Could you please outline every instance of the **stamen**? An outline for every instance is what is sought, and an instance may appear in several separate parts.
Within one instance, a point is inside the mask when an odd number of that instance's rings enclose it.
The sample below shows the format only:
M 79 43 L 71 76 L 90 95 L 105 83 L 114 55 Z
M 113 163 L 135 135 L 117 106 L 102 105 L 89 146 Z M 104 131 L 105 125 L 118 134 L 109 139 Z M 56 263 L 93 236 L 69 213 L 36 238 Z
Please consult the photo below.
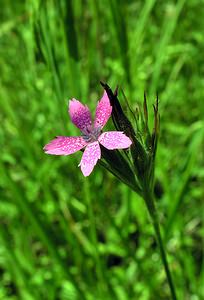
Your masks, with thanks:
M 87 127 L 82 134 L 83 139 L 87 142 L 92 142 L 97 141 L 101 133 L 101 127 L 93 128 Z

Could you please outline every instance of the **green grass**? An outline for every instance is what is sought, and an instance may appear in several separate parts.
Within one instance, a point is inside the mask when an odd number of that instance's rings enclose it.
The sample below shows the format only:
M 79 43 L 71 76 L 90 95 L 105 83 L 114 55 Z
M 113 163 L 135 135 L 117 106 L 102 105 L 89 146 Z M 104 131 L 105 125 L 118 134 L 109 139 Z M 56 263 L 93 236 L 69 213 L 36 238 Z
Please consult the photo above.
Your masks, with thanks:
M 56 135 L 74 135 L 79 133 L 71 123 L 67 114 L 67 101 L 73 97 L 80 99 L 94 111 L 96 104 L 102 93 L 99 80 L 107 82 L 113 89 L 118 85 L 123 89 L 133 109 L 143 100 L 143 94 L 146 90 L 150 112 L 158 91 L 160 100 L 161 130 L 156 163 L 156 177 L 161 184 L 162 192 L 157 200 L 162 232 L 179 300 L 199 300 L 204 298 L 203 283 L 204 279 L 203 202 L 204 161 L 203 152 L 204 130 L 204 73 L 203 47 L 204 6 L 202 1 L 195 0 L 163 1 L 125 1 L 121 0 L 57 1 L 2 1 L 0 15 L 0 139 L 1 150 L 0 173 L 0 299 L 23 300 L 45 299 L 52 300 L 101 300 L 159 300 L 170 299 L 168 286 L 148 213 L 142 199 L 98 165 L 90 177 L 84 178 L 77 166 L 80 160 L 81 152 L 65 157 L 44 155 L 42 147 Z M 121 103 L 126 107 L 124 96 L 119 92 Z

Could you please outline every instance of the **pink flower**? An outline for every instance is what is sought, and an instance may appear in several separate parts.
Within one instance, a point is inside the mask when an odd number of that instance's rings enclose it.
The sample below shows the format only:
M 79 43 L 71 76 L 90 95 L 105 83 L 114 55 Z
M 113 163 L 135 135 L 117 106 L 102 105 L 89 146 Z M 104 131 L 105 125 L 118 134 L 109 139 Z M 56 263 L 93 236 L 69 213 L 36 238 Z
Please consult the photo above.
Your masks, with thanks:
M 98 103 L 96 110 L 94 122 L 92 124 L 91 114 L 88 107 L 84 105 L 79 101 L 75 99 L 69 100 L 69 113 L 72 121 L 81 131 L 82 135 L 75 137 L 58 136 L 43 148 L 45 153 L 49 154 L 58 155 L 68 155 L 73 153 L 85 147 L 82 157 L 81 161 L 79 165 L 84 176 L 89 176 L 97 162 L 101 157 L 101 153 L 100 144 L 110 150 L 127 148 L 133 143 L 123 132 L 119 131 L 111 131 L 102 133 L 102 129 L 107 122 L 111 115 L 112 109 L 110 104 L 109 99 L 105 91 L 101 99 Z

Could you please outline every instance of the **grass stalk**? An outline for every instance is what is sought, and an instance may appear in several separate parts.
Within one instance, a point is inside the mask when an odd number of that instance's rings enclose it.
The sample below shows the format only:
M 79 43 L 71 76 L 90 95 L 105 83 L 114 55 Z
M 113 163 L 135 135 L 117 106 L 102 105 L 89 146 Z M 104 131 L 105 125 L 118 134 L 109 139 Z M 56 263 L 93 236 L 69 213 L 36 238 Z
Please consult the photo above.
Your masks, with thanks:
M 19 297 L 23 300 L 32 300 L 37 299 L 35 298 L 39 296 L 37 291 L 31 291 L 31 289 L 29 285 L 29 281 L 17 258 L 15 252 L 12 248 L 12 246 L 8 238 L 7 233 L 3 227 L 2 225 L 0 228 L 0 241 L 3 246 L 5 250 L 6 256 L 6 266 L 12 276 L 18 291 Z
M 6 169 L 3 164 L 0 164 L 1 167 L 4 172 L 4 178 L 5 180 L 9 185 L 12 189 L 13 196 L 14 194 L 15 196 L 15 202 L 16 204 L 22 211 L 26 216 L 28 220 L 31 224 L 36 234 L 43 244 L 47 249 L 49 251 L 50 255 L 55 263 L 59 268 L 63 277 L 71 281 L 74 286 L 76 290 L 81 297 L 81 299 L 86 299 L 80 286 L 73 276 L 69 270 L 69 268 L 65 265 L 63 260 L 59 254 L 53 242 L 49 237 L 48 232 L 47 234 L 46 229 L 41 221 L 38 217 L 36 212 L 34 206 L 31 206 L 30 203 L 23 198 L 21 190 L 19 186 L 13 182 L 10 181 L 12 181 Z
M 105 272 L 104 272 L 102 264 L 100 258 L 99 250 L 98 247 L 99 245 L 97 237 L 96 226 L 93 208 L 93 204 L 91 202 L 91 198 L 89 185 L 88 181 L 85 181 L 84 184 L 85 195 L 87 206 L 88 216 L 90 223 L 90 233 L 91 241 L 93 245 L 93 250 L 94 248 L 93 255 L 95 260 L 96 272 L 98 278 L 99 284 L 98 288 L 100 295 L 100 296 L 105 295 L 106 287 L 105 279 L 104 276 Z
M 149 213 L 152 221 L 156 237 L 158 246 L 159 248 L 162 261 L 165 271 L 172 298 L 172 300 L 177 300 L 176 292 L 172 277 L 167 258 L 166 252 L 163 241 L 161 235 L 160 227 L 157 212 L 156 207 L 154 201 L 153 193 L 146 188 L 145 187 L 143 196 Z

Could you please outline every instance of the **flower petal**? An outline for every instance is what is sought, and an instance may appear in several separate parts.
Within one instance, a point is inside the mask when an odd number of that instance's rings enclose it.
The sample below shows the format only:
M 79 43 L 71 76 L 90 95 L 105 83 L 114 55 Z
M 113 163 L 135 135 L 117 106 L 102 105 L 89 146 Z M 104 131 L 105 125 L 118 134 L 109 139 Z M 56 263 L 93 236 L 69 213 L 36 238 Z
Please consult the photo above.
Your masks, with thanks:
M 95 128 L 101 127 L 101 129 L 102 129 L 110 117 L 111 115 L 112 109 L 112 105 L 111 107 L 109 99 L 105 90 L 104 93 L 101 99 L 98 103 L 96 110 L 94 125 Z
M 59 155 L 68 155 L 78 151 L 79 150 L 86 146 L 87 144 L 82 137 L 71 137 L 59 136 L 52 140 L 51 142 L 44 146 L 43 150 L 48 154 Z
M 81 166 L 81 170 L 84 176 L 89 176 L 97 162 L 101 157 L 101 152 L 100 147 L 98 142 L 95 142 L 88 144 L 84 152 L 80 163 L 79 166 Z
M 110 150 L 119 149 L 124 149 L 129 147 L 132 143 L 132 142 L 129 137 L 126 136 L 123 132 L 119 131 L 108 131 L 110 132 L 105 132 L 100 135 L 98 139 L 99 143 L 103 145 L 106 148 Z
M 86 128 L 91 126 L 92 122 L 91 118 L 91 114 L 89 108 L 85 105 L 84 105 L 79 101 L 73 98 L 73 99 L 69 101 L 69 112 L 72 122 L 83 132 Z

